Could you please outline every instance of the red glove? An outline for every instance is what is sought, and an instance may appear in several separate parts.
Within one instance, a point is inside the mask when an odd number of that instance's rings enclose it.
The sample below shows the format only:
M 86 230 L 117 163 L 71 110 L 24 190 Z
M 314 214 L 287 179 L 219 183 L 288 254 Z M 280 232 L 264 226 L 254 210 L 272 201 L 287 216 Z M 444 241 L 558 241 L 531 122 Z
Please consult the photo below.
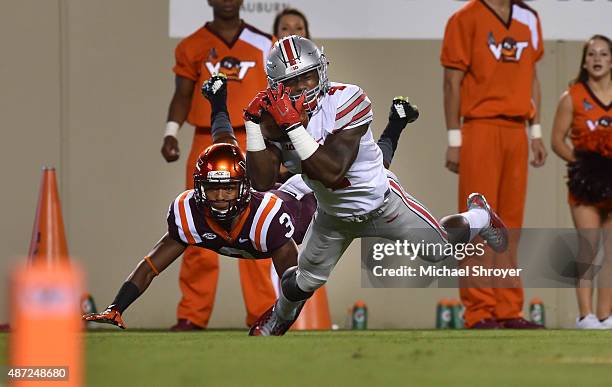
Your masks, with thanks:
M 250 121 L 259 124 L 261 119 L 261 115 L 262 111 L 266 109 L 267 105 L 267 95 L 266 91 L 260 91 L 251 101 L 245 110 L 243 116 L 246 121 Z
M 119 327 L 122 329 L 127 329 L 122 319 L 120 312 L 114 309 L 108 308 L 106 310 L 100 313 L 91 313 L 83 315 L 82 319 L 86 321 L 91 321 L 99 323 L 105 323 L 114 325 Z
M 266 91 L 269 102 L 266 109 L 272 116 L 279 127 L 288 132 L 301 124 L 301 115 L 304 108 L 305 94 L 302 94 L 299 99 L 294 102 L 290 100 L 288 89 L 286 89 L 282 83 L 279 83 L 278 90 L 273 90 L 269 88 Z

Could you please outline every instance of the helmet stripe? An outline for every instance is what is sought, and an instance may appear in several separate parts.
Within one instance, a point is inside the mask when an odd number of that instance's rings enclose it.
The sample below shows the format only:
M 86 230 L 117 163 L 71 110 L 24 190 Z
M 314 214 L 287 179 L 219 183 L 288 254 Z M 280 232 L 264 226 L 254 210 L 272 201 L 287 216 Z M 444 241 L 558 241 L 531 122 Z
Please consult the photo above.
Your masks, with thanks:
M 286 39 L 282 41 L 282 51 L 283 51 L 289 65 L 295 65 L 298 58 L 297 59 L 297 54 L 293 40 L 293 38 L 289 39 Z

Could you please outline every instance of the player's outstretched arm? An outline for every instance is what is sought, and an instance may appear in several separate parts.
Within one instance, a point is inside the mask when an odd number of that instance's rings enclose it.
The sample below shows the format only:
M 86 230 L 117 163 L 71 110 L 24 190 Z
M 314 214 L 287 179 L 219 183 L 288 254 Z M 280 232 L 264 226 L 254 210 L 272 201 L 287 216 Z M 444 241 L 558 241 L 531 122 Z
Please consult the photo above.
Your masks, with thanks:
M 377 143 L 383 154 L 383 161 L 385 168 L 389 168 L 399 141 L 399 138 L 403 130 L 408 123 L 412 123 L 418 119 L 419 115 L 418 107 L 410 103 L 407 97 L 399 96 L 393 98 L 390 110 L 388 123 Z
M 235 136 L 233 127 L 231 125 L 227 108 L 227 78 L 222 72 L 214 75 L 203 83 L 201 90 L 202 95 L 208 100 L 211 105 L 211 135 L 214 143 L 227 143 L 239 146 Z
M 164 270 L 182 254 L 186 246 L 174 240 L 166 233 L 145 258 L 141 260 L 134 270 L 129 276 L 118 292 L 113 302 L 109 305 L 105 311 L 98 313 L 87 314 L 82 317 L 84 320 L 115 325 L 123 329 L 126 328 L 121 315 L 148 287 L 155 276 L 156 276 Z

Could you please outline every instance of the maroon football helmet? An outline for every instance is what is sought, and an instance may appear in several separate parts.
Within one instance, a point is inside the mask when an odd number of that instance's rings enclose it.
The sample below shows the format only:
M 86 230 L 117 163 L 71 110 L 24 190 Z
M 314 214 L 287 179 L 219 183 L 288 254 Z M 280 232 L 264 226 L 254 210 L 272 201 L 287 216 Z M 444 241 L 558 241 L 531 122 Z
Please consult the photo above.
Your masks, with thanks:
M 225 220 L 234 218 L 247 208 L 250 198 L 250 183 L 246 171 L 246 162 L 245 157 L 239 147 L 231 144 L 222 143 L 224 144 L 214 144 L 205 149 L 200 155 L 196 163 L 196 168 L 194 174 L 194 187 L 196 203 L 202 208 L 209 210 L 211 215 L 219 220 Z M 229 200 L 227 209 L 221 210 L 213 207 L 211 202 L 206 195 L 206 189 L 212 184 L 218 185 L 221 184 L 238 184 L 238 194 L 236 198 Z

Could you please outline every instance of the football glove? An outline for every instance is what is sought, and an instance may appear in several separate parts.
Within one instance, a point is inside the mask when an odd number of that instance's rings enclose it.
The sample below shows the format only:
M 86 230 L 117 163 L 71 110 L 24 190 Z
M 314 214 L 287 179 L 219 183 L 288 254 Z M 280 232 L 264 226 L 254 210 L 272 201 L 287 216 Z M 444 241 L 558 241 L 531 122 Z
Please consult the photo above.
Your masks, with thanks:
M 267 103 L 267 95 L 266 91 L 260 91 L 251 101 L 247 107 L 244 111 L 243 117 L 245 121 L 250 121 L 259 124 L 261 120 L 261 113 L 266 109 Z
M 92 313 L 86 314 L 82 316 L 82 320 L 87 321 L 110 324 L 117 326 L 122 329 L 127 329 L 123 321 L 121 314 L 118 310 L 113 309 L 110 307 L 104 311 L 100 313 Z
M 205 82 L 203 84 L 201 90 L 202 95 L 208 99 L 212 102 L 213 98 L 226 100 L 227 94 L 227 77 L 224 73 L 220 73 L 214 75 Z
M 283 84 L 279 83 L 279 87 L 275 90 L 268 88 L 266 92 L 268 99 L 268 103 L 266 109 L 272 116 L 277 125 L 287 133 L 300 125 L 301 125 L 301 115 L 304 108 L 304 103 L 306 96 L 304 92 L 295 102 L 291 101 L 289 94 L 289 90 L 285 88 Z
M 419 112 L 417 106 L 410 103 L 407 97 L 398 96 L 393 98 L 389 116 L 389 120 L 405 120 L 406 124 L 416 121 L 419 116 Z

